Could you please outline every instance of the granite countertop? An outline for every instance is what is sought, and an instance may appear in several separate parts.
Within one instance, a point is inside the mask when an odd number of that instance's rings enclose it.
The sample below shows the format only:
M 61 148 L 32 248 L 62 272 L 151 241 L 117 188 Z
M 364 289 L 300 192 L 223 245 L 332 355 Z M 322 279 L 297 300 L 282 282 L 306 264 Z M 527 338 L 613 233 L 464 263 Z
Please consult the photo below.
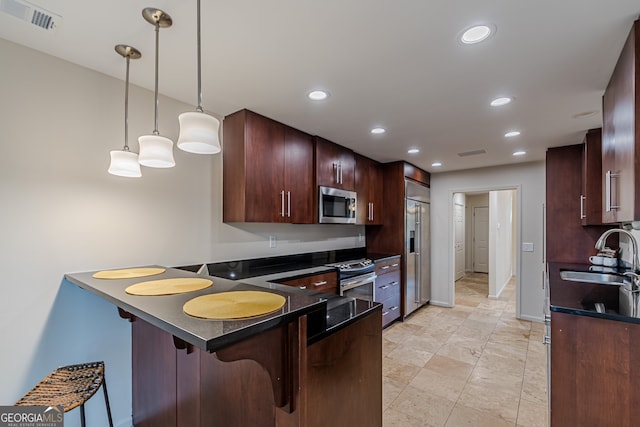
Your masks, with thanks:
M 619 304 L 618 299 L 619 290 L 618 285 L 609 285 L 569 281 L 563 280 L 560 276 L 560 271 L 564 270 L 577 271 L 594 271 L 598 271 L 622 275 L 629 270 L 625 268 L 613 268 L 594 266 L 587 264 L 549 262 L 550 305 L 551 311 L 618 321 L 640 324 L 640 318 L 625 316 L 618 313 Z M 606 306 L 606 313 L 596 312 L 594 304 L 601 301 Z
M 288 277 L 319 273 L 336 270 L 329 267 L 313 267 L 295 270 L 301 265 L 293 263 L 287 271 L 235 281 L 222 277 L 198 274 L 186 269 L 167 268 L 164 274 L 133 279 L 106 280 L 92 278 L 93 272 L 74 273 L 64 275 L 66 280 L 104 299 L 125 311 L 193 345 L 210 352 L 293 320 L 303 315 L 308 315 L 308 344 L 312 344 L 382 307 L 379 303 L 375 303 L 323 293 L 310 291 L 275 283 L 272 281 Z M 183 304 L 199 295 L 240 290 L 251 290 L 278 293 L 286 298 L 285 306 L 277 312 L 248 319 L 230 320 L 199 319 L 185 314 L 182 309 Z M 177 277 L 209 277 L 215 283 L 211 287 L 198 291 L 175 295 L 159 296 L 137 296 L 127 294 L 124 290 L 133 283 Z
M 305 314 L 311 317 L 309 324 L 314 326 L 310 336 L 326 332 L 326 320 L 327 300 L 318 296 L 296 291 L 287 285 L 267 284 L 260 286 L 213 277 L 213 286 L 202 290 L 183 294 L 160 296 L 138 296 L 126 294 L 125 289 L 132 284 L 145 281 L 181 277 L 207 277 L 179 269 L 167 268 L 163 274 L 133 279 L 106 280 L 92 278 L 93 272 L 66 274 L 65 279 L 78 286 L 97 295 L 127 312 L 203 350 L 211 352 L 282 324 L 292 321 Z M 182 309 L 183 304 L 200 295 L 230 291 L 247 291 L 245 290 L 273 292 L 283 296 L 286 300 L 285 305 L 279 310 L 273 313 L 248 319 L 226 320 L 199 319 L 185 314 Z

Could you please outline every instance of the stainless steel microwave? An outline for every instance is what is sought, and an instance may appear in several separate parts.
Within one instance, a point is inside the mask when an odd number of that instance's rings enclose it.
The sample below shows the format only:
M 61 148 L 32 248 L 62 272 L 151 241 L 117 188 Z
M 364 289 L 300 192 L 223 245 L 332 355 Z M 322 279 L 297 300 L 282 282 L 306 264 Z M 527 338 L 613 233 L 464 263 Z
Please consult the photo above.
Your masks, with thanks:
M 319 223 L 356 224 L 356 213 L 357 199 L 356 192 L 320 186 L 319 187 Z

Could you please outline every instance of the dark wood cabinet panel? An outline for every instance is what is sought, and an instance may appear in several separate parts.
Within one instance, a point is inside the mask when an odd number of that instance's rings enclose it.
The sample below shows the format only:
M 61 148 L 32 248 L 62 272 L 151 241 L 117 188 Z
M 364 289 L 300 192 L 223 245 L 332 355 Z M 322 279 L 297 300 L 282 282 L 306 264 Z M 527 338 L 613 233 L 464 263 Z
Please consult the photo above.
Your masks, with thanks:
M 355 159 L 353 151 L 320 137 L 315 136 L 315 156 L 316 182 L 317 186 L 324 186 L 342 189 L 351 191 L 355 191 Z
M 307 421 L 306 426 L 355 426 L 382 427 L 382 335 L 380 310 L 374 314 L 358 321 L 353 325 L 338 332 L 327 338 L 308 347 L 307 381 Z
M 303 289 L 334 294 L 338 294 L 338 281 L 336 272 L 332 272 L 326 273 L 312 275 L 279 281 L 278 283 Z
M 607 223 L 624 222 L 640 220 L 640 198 L 636 194 L 636 189 L 640 187 L 640 124 L 638 120 L 640 97 L 638 86 L 640 82 L 640 71 L 637 65 L 640 55 L 640 21 L 636 21 L 626 41 L 603 97 L 602 169 L 603 207 L 603 221 Z
M 382 170 L 379 163 L 356 153 L 355 158 L 355 189 L 357 193 L 357 216 L 356 220 L 358 224 L 371 225 L 382 225 L 383 182 L 382 177 Z
M 605 426 L 628 427 L 638 425 L 637 412 L 640 405 L 640 392 L 637 386 L 640 382 L 640 354 L 635 349 L 635 343 L 640 342 L 640 325 L 617 321 L 555 312 L 551 312 L 551 427 Z
M 314 145 L 312 136 L 296 129 L 286 126 L 284 136 L 285 147 L 284 170 L 284 180 L 288 206 L 287 211 L 289 222 L 296 223 L 314 223 L 314 217 L 315 193 L 313 183 L 314 159 Z
M 583 148 L 582 144 L 551 148 L 547 150 L 546 157 L 546 250 L 547 260 L 558 262 L 587 263 L 589 256 L 595 253 L 594 245 L 598 237 L 611 226 L 583 226 L 580 218 L 583 162 L 582 163 Z
M 223 184 L 223 222 L 282 222 L 313 223 L 313 142 L 311 136 L 248 110 L 242 110 L 225 117 L 224 123 Z
M 602 129 L 590 129 L 585 136 L 583 147 L 582 193 L 580 197 L 581 205 L 580 218 L 583 225 L 602 225 L 602 184 L 601 180 L 602 162 L 602 148 L 601 139 Z
M 287 427 L 337 425 L 362 425 L 382 427 L 382 362 L 381 311 L 377 310 L 313 344 L 306 346 L 306 317 L 270 329 L 213 353 L 209 353 L 182 341 L 140 319 L 135 319 L 132 324 L 133 422 L 134 426 L 187 427 L 268 426 Z

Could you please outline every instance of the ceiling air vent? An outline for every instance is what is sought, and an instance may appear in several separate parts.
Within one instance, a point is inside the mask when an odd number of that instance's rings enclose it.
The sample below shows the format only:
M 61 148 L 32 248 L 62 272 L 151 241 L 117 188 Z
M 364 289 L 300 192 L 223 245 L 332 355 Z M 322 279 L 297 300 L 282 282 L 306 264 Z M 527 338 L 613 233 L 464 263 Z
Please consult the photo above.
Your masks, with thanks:
M 46 10 L 32 3 L 22 0 L 0 0 L 0 11 L 45 30 L 51 31 L 55 31 L 62 21 L 62 17 Z
M 459 153 L 457 155 L 460 157 L 473 156 L 475 155 L 486 154 L 486 150 L 482 149 L 478 150 L 477 150 Z

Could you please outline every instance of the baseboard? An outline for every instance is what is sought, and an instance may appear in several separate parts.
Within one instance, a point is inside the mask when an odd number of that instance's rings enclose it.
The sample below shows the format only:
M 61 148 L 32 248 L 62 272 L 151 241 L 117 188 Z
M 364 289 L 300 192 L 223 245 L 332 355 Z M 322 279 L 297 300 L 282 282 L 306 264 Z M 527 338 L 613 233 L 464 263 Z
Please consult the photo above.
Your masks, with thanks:
M 429 304 L 443 307 L 452 308 L 453 306 L 453 305 L 447 302 L 431 300 L 430 299 Z
M 521 315 L 520 318 L 521 320 L 525 320 L 534 322 L 538 322 L 543 323 L 544 321 L 544 317 L 531 316 L 527 315 Z

